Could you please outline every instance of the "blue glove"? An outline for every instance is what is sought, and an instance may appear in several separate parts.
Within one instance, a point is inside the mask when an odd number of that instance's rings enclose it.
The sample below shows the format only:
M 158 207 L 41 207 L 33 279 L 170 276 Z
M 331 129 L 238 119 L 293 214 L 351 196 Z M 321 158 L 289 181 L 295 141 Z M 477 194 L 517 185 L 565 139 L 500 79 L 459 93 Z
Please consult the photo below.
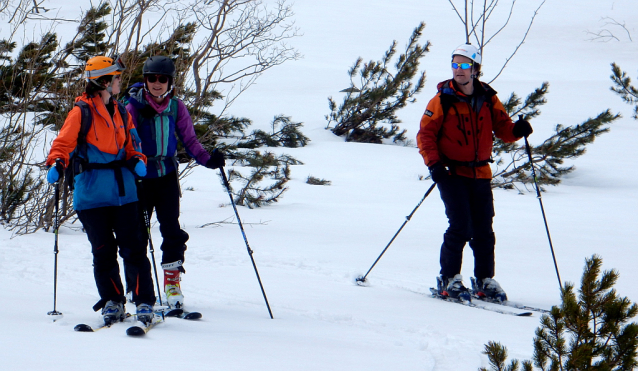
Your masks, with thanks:
M 135 173 L 139 176 L 142 177 L 146 176 L 147 172 L 147 170 L 146 166 L 142 160 L 138 160 L 138 161 L 134 168 Z
M 51 184 L 53 184 L 57 182 L 60 178 L 62 174 L 63 170 L 63 165 L 61 160 L 60 159 L 56 159 L 55 165 L 51 166 L 47 174 L 47 181 Z

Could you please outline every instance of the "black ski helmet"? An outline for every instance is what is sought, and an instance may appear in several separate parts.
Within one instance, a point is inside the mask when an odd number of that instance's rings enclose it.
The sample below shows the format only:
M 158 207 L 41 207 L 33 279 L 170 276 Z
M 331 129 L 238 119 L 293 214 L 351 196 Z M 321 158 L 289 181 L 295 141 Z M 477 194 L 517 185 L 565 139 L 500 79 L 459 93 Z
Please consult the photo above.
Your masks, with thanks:
M 169 77 L 174 78 L 176 69 L 173 61 L 169 58 L 165 56 L 152 56 L 147 59 L 144 64 L 142 71 L 143 75 L 155 75 L 153 74 L 171 76 Z

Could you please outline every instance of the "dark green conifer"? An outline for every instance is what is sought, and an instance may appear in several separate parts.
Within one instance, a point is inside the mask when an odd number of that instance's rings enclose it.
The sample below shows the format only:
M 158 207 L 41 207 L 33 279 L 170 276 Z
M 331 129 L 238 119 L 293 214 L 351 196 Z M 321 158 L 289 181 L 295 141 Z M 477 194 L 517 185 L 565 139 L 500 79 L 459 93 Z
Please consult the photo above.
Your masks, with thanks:
M 591 259 L 586 259 L 585 266 L 578 293 L 574 293 L 574 284 L 566 283 L 561 293 L 562 305 L 553 307 L 549 314 L 542 315 L 541 327 L 537 328 L 534 343 L 533 365 L 541 370 L 580 371 L 604 370 L 609 371 L 631 371 L 638 365 L 638 323 L 629 321 L 638 314 L 638 306 L 625 297 L 619 297 L 616 291 L 613 287 L 618 279 L 618 272 L 613 270 L 601 272 L 602 259 L 594 254 Z M 485 350 L 493 370 L 518 370 L 515 360 L 505 369 L 505 363 L 507 356 L 505 347 L 498 343 L 491 342 L 486 345 Z M 532 371 L 532 362 L 525 361 L 523 370 Z M 484 367 L 480 371 L 488 371 Z
M 393 42 L 381 61 L 371 61 L 365 64 L 360 57 L 348 72 L 350 79 L 351 86 L 344 91 L 348 93 L 339 107 L 332 97 L 328 98 L 331 112 L 326 117 L 329 123 L 335 125 L 332 129 L 333 133 L 339 136 L 346 136 L 346 140 L 351 141 L 374 143 L 381 143 L 383 139 L 392 137 L 395 142 L 406 141 L 405 130 L 400 130 L 398 125 L 401 121 L 396 117 L 396 111 L 415 101 L 414 95 L 421 91 L 425 82 L 425 72 L 418 73 L 419 61 L 429 50 L 430 43 L 418 44 L 426 24 L 422 23 L 413 30 L 404 54 L 401 54 L 394 65 L 395 71 L 390 71 L 392 60 L 396 53 L 397 41 Z M 417 82 L 412 81 L 418 75 Z

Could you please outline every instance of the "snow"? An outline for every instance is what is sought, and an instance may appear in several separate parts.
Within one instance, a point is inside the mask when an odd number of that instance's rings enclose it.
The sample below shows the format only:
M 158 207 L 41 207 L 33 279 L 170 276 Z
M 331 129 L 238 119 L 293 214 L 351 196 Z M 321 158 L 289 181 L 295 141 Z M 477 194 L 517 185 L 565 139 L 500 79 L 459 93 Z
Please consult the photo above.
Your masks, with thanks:
M 420 20 L 427 23 L 423 39 L 432 41 L 431 52 L 422 60 L 429 79 L 417 102 L 399 113 L 410 138 L 414 138 L 423 109 L 434 93 L 436 82 L 449 78 L 449 52 L 463 41 L 461 25 L 448 2 L 359 0 L 310 2 L 305 0 L 294 3 L 295 21 L 304 35 L 291 41 L 306 58 L 271 69 L 232 106 L 230 113 L 246 117 L 265 127 L 280 112 L 304 123 L 303 132 L 313 140 L 306 148 L 270 150 L 291 155 L 305 163 L 293 167 L 289 192 L 274 206 L 255 209 L 238 208 L 275 319 L 270 318 L 226 192 L 214 171 L 199 167 L 184 181 L 181 223 L 190 236 L 182 284 L 189 309 L 203 312 L 204 318 L 195 322 L 169 318 L 143 338 L 127 338 L 124 323 L 94 334 L 73 332 L 77 323 L 99 324 L 101 316 L 90 309 L 98 299 L 93 279 L 89 243 L 76 225 L 60 228 L 57 309 L 65 315 L 54 323 L 46 313 L 53 309 L 53 234 L 42 232 L 14 238 L 7 230 L 0 230 L 3 289 L 0 310 L 2 370 L 109 370 L 119 366 L 137 369 L 177 368 L 188 370 L 472 370 L 488 366 L 482 347 L 492 339 L 509 348 L 510 358 L 531 359 L 534 331 L 539 325 L 539 314 L 529 318 L 512 317 L 441 302 L 427 295 L 438 273 L 439 246 L 447 223 L 437 190 L 426 199 L 368 277 L 369 287 L 355 286 L 354 278 L 365 273 L 432 184 L 418 178 L 428 173 L 415 147 L 346 143 L 324 129 L 328 95 L 341 100 L 340 90 L 348 86 L 347 70 L 359 56 L 377 61 L 395 38 L 401 47 Z M 503 100 L 513 91 L 524 97 L 544 81 L 550 81 L 550 94 L 541 116 L 533 121 L 532 145 L 549 136 L 557 123 L 572 126 L 609 108 L 624 115 L 575 162 L 577 169 L 557 187 L 550 187 L 542 198 L 562 280 L 579 283 L 585 258 L 598 253 L 604 260 L 604 269 L 616 269 L 621 273 L 616 287 L 620 295 L 638 300 L 636 261 L 638 186 L 635 139 L 638 122 L 631 118 L 631 107 L 610 91 L 611 62 L 616 62 L 636 81 L 636 45 L 622 28 L 604 25 L 603 16 L 625 23 L 632 38 L 638 38 L 638 4 L 635 0 L 546 2 L 541 9 L 524 45 L 493 85 Z M 558 282 L 536 194 L 495 190 L 496 277 L 512 300 L 548 309 L 559 302 Z M 493 41 L 485 55 L 485 81 L 495 75 L 524 33 L 530 16 L 540 1 L 522 3 L 509 28 Z M 590 33 L 605 27 L 612 30 L 619 40 L 592 41 Z M 463 272 L 467 285 L 472 274 L 472 251 L 467 247 Z M 59 0 L 51 5 L 62 14 L 75 14 L 76 8 Z M 314 186 L 304 183 L 309 175 L 332 181 L 331 186 Z M 155 258 L 159 261 L 160 233 L 154 224 Z M 200 228 L 204 223 L 227 222 Z

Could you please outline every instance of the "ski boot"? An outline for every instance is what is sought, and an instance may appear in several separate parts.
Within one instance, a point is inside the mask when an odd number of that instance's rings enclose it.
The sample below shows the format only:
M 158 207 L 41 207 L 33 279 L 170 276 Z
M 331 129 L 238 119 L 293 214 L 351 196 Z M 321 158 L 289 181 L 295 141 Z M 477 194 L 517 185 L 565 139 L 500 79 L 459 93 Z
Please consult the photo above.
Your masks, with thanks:
M 437 276 L 437 288 L 439 295 L 449 298 L 454 299 L 461 301 L 471 302 L 471 296 L 469 291 L 464 285 L 462 281 L 462 274 L 457 274 L 452 278 L 441 276 Z
M 109 300 L 102 309 L 101 313 L 103 317 L 105 325 L 108 326 L 112 325 L 114 323 L 124 321 L 125 315 L 124 304 L 110 300 Z
M 146 324 L 150 324 L 151 323 L 154 316 L 154 313 L 153 306 L 145 303 L 138 304 L 136 310 L 137 320 Z
M 507 296 L 506 294 L 497 281 L 491 278 L 475 279 L 477 278 L 471 277 L 472 286 L 472 290 L 474 295 L 480 299 L 483 300 L 498 302 L 503 302 L 507 301 Z
M 184 297 L 181 291 L 180 282 L 180 273 L 182 272 L 181 261 L 162 265 L 164 272 L 164 290 L 166 295 L 167 303 L 171 309 L 183 309 L 184 301 Z

